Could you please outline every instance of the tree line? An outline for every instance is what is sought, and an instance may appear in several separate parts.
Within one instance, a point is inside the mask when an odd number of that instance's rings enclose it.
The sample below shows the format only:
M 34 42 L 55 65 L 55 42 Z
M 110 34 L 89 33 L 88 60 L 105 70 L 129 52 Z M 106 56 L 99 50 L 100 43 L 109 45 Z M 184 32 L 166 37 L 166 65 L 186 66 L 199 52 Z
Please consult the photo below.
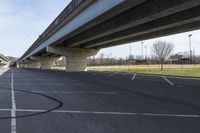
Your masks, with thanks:
M 200 62 L 200 56 L 194 56 L 194 54 L 191 58 L 188 53 L 189 53 L 189 51 L 175 54 L 172 54 L 174 50 L 175 46 L 173 43 L 159 40 L 161 41 L 158 41 L 154 42 L 151 48 L 152 55 L 150 57 L 148 56 L 144 57 L 142 56 L 138 56 L 130 55 L 125 58 L 118 58 L 112 57 L 112 54 L 105 56 L 106 55 L 102 53 L 98 56 L 100 57 L 95 57 L 95 56 L 88 58 L 88 65 L 91 66 L 99 66 L 106 65 L 104 66 L 115 65 L 128 65 L 147 64 L 160 64 L 161 66 L 161 70 L 163 70 L 163 64 L 199 64 Z

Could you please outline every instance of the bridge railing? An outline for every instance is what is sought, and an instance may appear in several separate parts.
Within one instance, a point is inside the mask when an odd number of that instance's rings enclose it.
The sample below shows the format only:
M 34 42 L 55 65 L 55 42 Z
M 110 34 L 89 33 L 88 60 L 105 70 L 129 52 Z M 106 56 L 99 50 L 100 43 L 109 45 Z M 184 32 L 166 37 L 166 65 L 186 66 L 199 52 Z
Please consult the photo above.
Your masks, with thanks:
M 72 1 L 64 10 L 52 23 L 43 33 L 40 37 L 41 39 L 45 37 L 59 24 L 65 19 L 67 18 L 67 16 L 71 14 L 78 6 L 82 4 L 85 0 L 72 0 Z
M 42 41 L 48 38 L 49 34 L 52 33 L 53 29 L 57 26 L 64 20 L 77 8 L 85 1 L 87 0 L 72 0 L 71 2 L 60 14 L 50 25 L 39 37 L 34 43 L 26 52 L 22 57 L 24 57 L 27 53 L 31 52 L 31 50 L 39 46 Z

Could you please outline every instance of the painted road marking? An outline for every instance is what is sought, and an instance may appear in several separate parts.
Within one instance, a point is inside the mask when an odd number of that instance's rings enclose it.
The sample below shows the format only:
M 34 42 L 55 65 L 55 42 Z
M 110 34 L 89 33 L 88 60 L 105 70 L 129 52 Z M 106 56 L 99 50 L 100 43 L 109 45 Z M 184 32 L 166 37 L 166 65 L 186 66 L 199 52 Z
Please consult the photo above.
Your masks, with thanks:
M 200 118 L 200 115 L 195 115 L 179 114 L 170 114 L 154 113 L 144 113 L 128 112 L 110 112 L 94 111 L 87 111 L 71 110 L 55 110 L 51 112 L 56 113 L 65 113 L 80 114 L 89 114 L 104 115 L 117 115 L 138 116 L 147 116 L 162 117 L 175 117 L 190 118 Z M 23 109 L 16 109 L 17 112 L 44 112 L 48 110 L 39 110 Z M 6 110 L 5 108 L 4 110 Z
M 154 113 L 145 113 L 129 112 L 110 112 L 94 111 L 88 111 L 72 110 L 55 110 L 50 112 L 57 113 L 65 113 L 82 114 L 88 114 L 105 115 L 117 115 L 138 116 L 146 116 L 163 117 L 174 117 L 191 118 L 200 118 L 200 115 L 194 115 L 190 114 L 192 115 L 184 114 L 170 114 Z M 48 110 L 28 109 L 17 109 L 14 111 L 19 112 L 45 112 Z M 12 109 L 0 109 L 0 111 L 12 111 Z
M 65 92 L 59 92 L 51 91 L 53 92 L 49 91 L 31 91 L 29 92 L 42 93 L 47 93 L 60 94 L 94 94 L 107 95 L 114 95 L 117 93 L 115 92 L 69 92 L 71 91 Z M 17 91 L 15 92 L 19 92 L 21 91 Z
M 76 91 L 78 92 L 74 91 L 75 92 L 71 91 L 63 91 L 65 92 L 61 91 L 30 91 L 28 92 L 32 92 L 35 93 L 33 92 L 38 93 L 47 93 L 52 94 L 50 93 L 55 94 L 92 94 L 107 95 L 114 95 L 118 93 L 114 92 L 105 92 L 107 91 L 103 92 L 97 92 L 93 91 L 89 92 L 82 92 Z M 15 93 L 24 93 L 24 92 L 19 90 L 15 90 Z M 0 93 L 10 93 L 10 91 L 0 91 Z
M 171 81 L 166 78 L 167 77 L 162 76 L 162 78 L 168 82 L 170 84 L 174 86 L 174 85 Z
M 50 83 L 46 83 L 42 82 L 44 83 L 39 83 L 37 82 L 39 86 L 40 85 L 50 85 L 63 86 L 67 84 L 58 84 L 60 83 L 54 84 Z M 15 85 L 29 85 L 31 83 L 27 83 L 21 82 L 23 83 L 15 83 Z M 7 84 L 5 83 L 4 83 L 5 85 Z M 35 82 L 36 82 L 36 81 L 32 81 Z
M 0 109 L 0 111 L 11 111 L 13 109 Z
M 15 96 L 14 92 L 15 94 L 14 89 L 14 84 L 13 86 L 14 82 L 14 78 L 12 77 L 14 77 L 13 70 L 12 68 L 11 72 L 12 70 L 11 75 L 11 99 L 12 103 L 11 116 L 12 117 L 11 120 L 11 133 L 17 133 L 16 128 L 17 128 L 16 125 L 16 117 L 15 119 L 16 115 L 16 107 Z
M 134 74 L 132 78 L 132 80 L 134 80 L 136 76 L 136 74 Z
M 39 85 L 46 85 L 44 86 L 49 85 L 62 86 L 68 85 L 66 84 L 68 83 L 63 84 L 61 83 L 57 84 L 59 83 L 55 84 L 51 83 L 46 83 L 42 82 L 44 83 L 37 82 L 36 86 Z M 75 83 L 71 83 L 70 86 L 85 86 L 85 84 L 80 84 L 82 83 L 77 84 Z M 21 83 L 17 82 L 19 83 L 15 83 L 15 85 L 30 85 L 30 83 Z M 0 83 L 0 85 L 10 85 L 10 83 Z M 35 83 L 35 81 L 32 81 L 32 83 Z

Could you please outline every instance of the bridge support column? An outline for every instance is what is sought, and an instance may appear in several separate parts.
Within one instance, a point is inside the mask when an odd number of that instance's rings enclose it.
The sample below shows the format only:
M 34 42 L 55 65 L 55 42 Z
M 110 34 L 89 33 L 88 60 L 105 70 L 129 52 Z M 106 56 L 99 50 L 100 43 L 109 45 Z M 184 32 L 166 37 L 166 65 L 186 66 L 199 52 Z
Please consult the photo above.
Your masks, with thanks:
M 28 64 L 28 68 L 40 68 L 41 65 L 40 62 L 33 61 Z
M 28 68 L 28 64 L 26 63 L 24 63 L 23 66 L 23 68 Z
M 27 68 L 27 64 L 23 63 L 22 65 L 21 63 L 21 68 Z
M 25 64 L 24 63 L 20 63 L 19 66 L 19 68 L 25 68 Z
M 77 53 L 75 53 L 70 56 L 66 56 L 65 61 L 66 67 L 66 71 L 86 71 L 87 65 L 87 56 L 85 55 L 81 55 Z
M 63 56 L 67 57 L 66 58 L 66 71 L 86 71 L 87 65 L 87 57 L 95 55 L 98 53 L 99 49 L 91 49 L 75 48 L 58 47 L 49 47 L 51 46 L 47 47 L 47 52 Z
M 31 60 L 26 60 L 22 63 L 17 65 L 21 68 L 40 68 L 40 62 L 35 61 Z
M 40 64 L 38 68 L 45 69 L 53 69 L 54 62 L 60 58 L 58 57 L 50 57 L 46 56 L 48 57 L 38 56 L 32 56 L 30 57 L 32 61 L 33 60 L 39 62 Z
M 41 64 L 41 69 L 53 69 L 54 62 L 44 61 L 42 61 Z

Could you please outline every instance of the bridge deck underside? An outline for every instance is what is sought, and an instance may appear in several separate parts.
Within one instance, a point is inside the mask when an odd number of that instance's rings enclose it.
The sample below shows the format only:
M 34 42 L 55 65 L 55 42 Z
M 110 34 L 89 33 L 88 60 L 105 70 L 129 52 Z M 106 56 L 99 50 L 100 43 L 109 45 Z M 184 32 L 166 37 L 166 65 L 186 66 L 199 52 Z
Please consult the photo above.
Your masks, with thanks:
M 68 34 L 66 30 L 66 35 L 65 35 L 56 41 L 50 44 L 50 46 L 59 47 L 74 48 L 99 49 L 119 45 L 127 43 L 139 41 L 152 38 L 184 32 L 192 30 L 200 29 L 200 0 L 176 0 L 178 1 L 170 0 L 165 1 L 155 0 L 148 1 L 144 0 L 135 2 L 128 0 L 116 6 L 76 29 L 69 33 Z M 47 56 L 49 55 L 46 49 L 48 46 L 38 46 L 41 47 L 33 50 L 21 58 L 22 60 L 30 56 L 35 55 L 40 55 Z M 49 42 L 49 40 L 46 41 Z

